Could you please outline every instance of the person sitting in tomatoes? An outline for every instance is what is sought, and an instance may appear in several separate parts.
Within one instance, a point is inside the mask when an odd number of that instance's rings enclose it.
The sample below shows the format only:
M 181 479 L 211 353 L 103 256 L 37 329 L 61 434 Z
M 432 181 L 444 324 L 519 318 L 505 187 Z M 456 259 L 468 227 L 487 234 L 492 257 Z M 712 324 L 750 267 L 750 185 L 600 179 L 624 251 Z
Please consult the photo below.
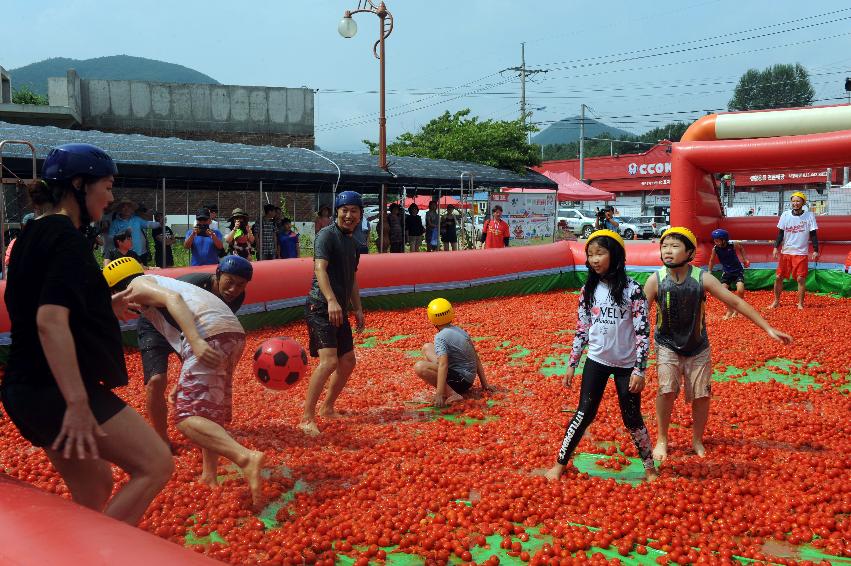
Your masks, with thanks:
M 450 302 L 442 298 L 431 300 L 427 308 L 427 314 L 430 322 L 436 326 L 438 331 L 433 342 L 424 344 L 422 351 L 426 359 L 415 363 L 414 370 L 418 377 L 436 389 L 434 405 L 440 407 L 461 400 L 463 394 L 471 388 L 477 375 L 483 391 L 493 391 L 486 379 L 483 366 L 470 336 L 462 329 L 452 324 L 454 317 L 454 310 Z

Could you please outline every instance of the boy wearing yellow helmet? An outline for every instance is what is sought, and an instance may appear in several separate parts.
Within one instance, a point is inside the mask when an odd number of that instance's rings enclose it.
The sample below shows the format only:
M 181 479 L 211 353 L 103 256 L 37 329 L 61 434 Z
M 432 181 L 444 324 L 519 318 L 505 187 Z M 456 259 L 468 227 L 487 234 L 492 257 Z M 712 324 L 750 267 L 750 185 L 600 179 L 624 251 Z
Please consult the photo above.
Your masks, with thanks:
M 783 281 L 791 277 L 797 281 L 798 289 L 798 309 L 803 309 L 808 269 L 808 254 L 810 240 L 813 246 L 812 260 L 817 260 L 819 256 L 819 246 L 816 219 L 812 212 L 804 210 L 807 198 L 803 192 L 794 192 L 791 198 L 791 210 L 784 211 L 777 224 L 779 231 L 773 251 L 773 259 L 779 259 L 773 291 L 775 298 L 769 308 L 777 308 L 780 304 L 780 298 L 783 286 Z
M 787 345 L 793 340 L 790 336 L 773 328 L 753 307 L 727 289 L 716 279 L 691 264 L 697 247 L 697 238 L 688 228 L 672 227 L 665 231 L 660 238 L 661 257 L 664 267 L 649 277 L 644 288 L 648 303 L 657 302 L 655 335 L 658 387 L 656 406 L 658 431 L 653 456 L 656 461 L 666 460 L 668 452 L 668 432 L 674 402 L 679 392 L 681 378 L 684 385 L 686 402 L 692 405 L 692 444 L 696 454 L 702 458 L 705 454 L 703 436 L 709 414 L 712 366 L 705 320 L 706 291 L 762 328 L 773 339 Z
M 211 487 L 217 487 L 217 468 L 220 455 L 226 457 L 240 468 L 248 484 L 255 507 L 259 507 L 262 501 L 262 478 L 260 474 L 264 459 L 263 452 L 251 450 L 234 440 L 224 428 L 232 417 L 232 376 L 243 352 L 245 341 L 244 329 L 229 307 L 217 296 L 191 283 L 158 275 L 145 275 L 140 264 L 134 259 L 125 257 L 114 261 L 104 268 L 103 273 L 112 292 L 130 289 L 129 300 L 139 306 L 142 314 L 182 357 L 182 365 L 177 386 L 172 394 L 176 427 L 181 433 L 200 447 L 203 456 L 202 471 L 199 481 Z
M 425 343 L 422 350 L 425 360 L 416 362 L 413 370 L 423 381 L 436 388 L 434 406 L 439 407 L 461 400 L 463 395 L 473 385 L 477 374 L 483 391 L 492 390 L 487 382 L 483 366 L 473 343 L 466 331 L 452 324 L 454 317 L 454 309 L 447 299 L 438 298 L 431 301 L 426 309 L 429 320 L 438 330 L 433 343 Z

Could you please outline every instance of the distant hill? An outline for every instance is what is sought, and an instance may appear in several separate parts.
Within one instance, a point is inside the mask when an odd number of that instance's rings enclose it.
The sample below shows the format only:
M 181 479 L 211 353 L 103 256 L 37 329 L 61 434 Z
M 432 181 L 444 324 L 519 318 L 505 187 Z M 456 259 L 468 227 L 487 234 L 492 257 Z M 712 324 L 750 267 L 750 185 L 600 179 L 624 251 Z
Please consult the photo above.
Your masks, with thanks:
M 13 89 L 27 84 L 35 93 L 47 95 L 47 78 L 52 77 L 64 77 L 68 69 L 74 68 L 82 79 L 137 80 L 176 83 L 199 83 L 220 84 L 216 80 L 209 76 L 181 65 L 145 58 L 121 55 L 81 60 L 57 57 L 30 64 L 20 68 L 10 70 Z
M 541 146 L 560 144 L 566 144 L 578 141 L 580 136 L 580 116 L 574 116 L 554 123 L 532 137 L 532 142 Z M 605 133 L 616 139 L 625 136 L 632 136 L 632 133 L 621 129 L 609 126 L 592 118 L 585 116 L 585 137 L 597 137 Z

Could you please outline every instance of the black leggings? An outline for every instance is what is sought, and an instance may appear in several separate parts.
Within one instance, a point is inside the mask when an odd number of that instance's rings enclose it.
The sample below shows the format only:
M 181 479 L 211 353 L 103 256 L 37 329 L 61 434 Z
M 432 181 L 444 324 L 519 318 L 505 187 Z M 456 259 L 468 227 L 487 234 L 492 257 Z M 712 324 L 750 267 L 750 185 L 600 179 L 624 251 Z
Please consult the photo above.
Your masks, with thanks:
M 582 377 L 579 406 L 575 414 L 568 425 L 565 436 L 558 454 L 558 462 L 563 465 L 567 464 L 587 428 L 595 418 L 606 387 L 609 375 L 613 374 L 623 421 L 631 436 L 645 467 L 653 466 L 652 450 L 648 432 L 641 415 L 640 394 L 630 392 L 628 386 L 633 369 L 612 367 L 601 364 L 590 359 L 586 359 Z

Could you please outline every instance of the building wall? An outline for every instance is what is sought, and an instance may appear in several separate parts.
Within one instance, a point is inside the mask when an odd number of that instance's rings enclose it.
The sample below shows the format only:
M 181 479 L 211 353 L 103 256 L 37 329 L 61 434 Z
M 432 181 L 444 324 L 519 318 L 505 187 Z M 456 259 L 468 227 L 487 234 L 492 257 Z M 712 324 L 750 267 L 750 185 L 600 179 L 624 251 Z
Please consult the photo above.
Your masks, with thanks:
M 313 90 L 306 88 L 260 87 L 224 85 L 163 83 L 119 80 L 81 80 L 72 69 L 65 78 L 49 78 L 48 92 L 51 105 L 77 107 L 82 120 L 81 128 L 120 133 L 135 133 L 154 136 L 258 145 L 295 146 L 312 148 L 314 144 L 314 105 Z

